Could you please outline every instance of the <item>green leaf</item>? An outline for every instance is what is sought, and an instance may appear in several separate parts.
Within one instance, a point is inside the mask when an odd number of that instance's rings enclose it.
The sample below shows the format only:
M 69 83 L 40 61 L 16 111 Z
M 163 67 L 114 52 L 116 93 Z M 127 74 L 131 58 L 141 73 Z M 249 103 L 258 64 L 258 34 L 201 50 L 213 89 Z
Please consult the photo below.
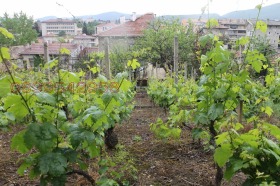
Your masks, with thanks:
M 91 68 L 90 69 L 93 74 L 95 74 L 99 72 L 100 72 L 100 67 L 96 67 L 98 66 Z
M 228 142 L 228 132 L 223 132 L 223 133 L 217 136 L 216 139 L 216 144 L 219 145 L 224 144 L 222 143 Z
M 219 26 L 218 20 L 214 18 L 212 18 L 208 20 L 206 24 L 206 28 L 213 28 Z
M 223 167 L 225 164 L 229 159 L 232 155 L 232 151 L 230 147 L 230 144 L 227 145 L 221 145 L 223 146 L 216 148 L 218 149 L 215 149 L 214 157 L 215 163 L 216 161 L 218 165 L 220 166 L 218 167 Z
M 9 93 L 17 93 L 16 88 L 17 85 L 20 85 L 20 81 L 21 82 L 19 78 L 15 77 L 14 78 L 14 79 L 16 83 L 17 84 L 13 84 L 12 81 L 11 77 L 7 76 L 4 76 L 0 78 L 0 97 L 4 97 Z
M 2 27 L 0 27 L 0 32 L 3 36 L 7 38 L 12 39 L 14 38 L 13 34 L 11 33 L 6 29 Z
M 132 60 L 128 60 L 127 65 L 128 67 L 132 67 L 133 70 L 137 68 L 138 67 L 140 67 L 140 63 L 136 60 L 138 59 L 134 59 Z
M 226 180 L 230 180 L 234 174 L 236 172 L 242 168 L 243 166 L 243 161 L 238 159 L 236 160 L 230 160 L 230 166 L 226 168 L 225 175 L 224 173 L 224 177 Z
M 224 112 L 224 108 L 222 103 L 216 103 L 212 104 L 208 112 L 208 116 L 209 116 L 211 120 L 216 120 L 217 118 L 222 116 Z
M 256 29 L 262 31 L 260 32 L 266 33 L 267 29 L 267 25 L 264 21 L 258 20 L 256 24 Z
M 45 71 L 46 69 L 50 69 L 58 65 L 58 59 L 56 58 L 52 59 L 54 60 L 48 61 L 44 66 Z
M 122 83 L 119 88 L 119 90 L 124 91 L 122 92 L 126 92 L 132 87 L 132 83 L 129 81 L 125 79 L 123 79 Z
M 28 110 L 24 104 L 24 103 L 21 98 L 21 96 L 17 95 L 8 95 L 4 100 L 4 108 L 9 112 L 13 114 L 17 120 L 21 120 L 22 119 L 29 113 Z
M 236 43 L 237 45 L 241 45 L 244 46 L 249 43 L 250 39 L 250 38 L 246 36 L 247 37 L 242 37 L 237 40 Z
M 258 9 L 260 11 L 262 7 L 262 4 L 258 4 L 256 7 L 256 9 Z
M 1 47 L 1 52 L 2 56 L 0 56 L 0 62 L 2 62 L 2 60 L 3 62 L 2 55 L 4 59 L 9 60 L 10 59 L 10 55 L 9 48 L 5 47 Z
M 60 49 L 60 54 L 63 54 L 70 55 L 70 53 L 71 53 L 69 49 L 63 47 L 63 48 Z
M 205 47 L 206 44 L 210 42 L 212 43 L 214 36 L 213 34 L 208 34 L 206 35 L 205 35 L 199 38 L 199 42 L 202 47 Z
M 91 158 L 93 158 L 99 156 L 100 152 L 100 147 L 99 147 L 94 144 L 90 144 L 87 148 L 88 151 Z
M 47 152 L 56 146 L 56 144 L 57 136 L 58 132 L 54 125 L 47 123 L 40 124 L 36 123 L 33 123 L 29 125 L 24 135 L 24 141 L 25 143 L 27 148 L 30 149 L 34 146 L 42 153 Z
M 257 60 L 252 62 L 252 67 L 253 67 L 255 71 L 259 73 L 261 71 L 263 63 L 262 62 L 262 61 Z
M 49 175 L 57 177 L 66 173 L 67 163 L 67 159 L 62 155 L 63 154 L 50 152 L 45 154 L 40 157 L 39 158 L 38 164 L 41 174 Z
M 262 107 L 261 109 L 263 113 L 264 112 L 270 117 L 272 115 L 273 111 L 271 107 L 267 106 L 266 107 Z
M 13 136 L 11 144 L 11 148 L 12 150 L 16 150 L 20 152 L 21 153 L 25 153 L 29 151 L 29 150 L 26 146 L 24 141 L 24 137 L 26 130 L 22 130 L 24 131 L 21 131 L 15 135 Z
M 217 100 L 217 99 L 221 99 L 225 97 L 226 97 L 226 95 L 227 91 L 225 87 L 219 87 L 221 88 L 217 88 L 214 93 L 213 96 L 213 98 Z
M 46 103 L 53 106 L 57 105 L 56 104 L 56 98 L 52 95 L 48 93 L 42 92 L 38 92 L 40 93 L 35 93 L 35 94 L 37 97 L 39 102 L 44 103 Z

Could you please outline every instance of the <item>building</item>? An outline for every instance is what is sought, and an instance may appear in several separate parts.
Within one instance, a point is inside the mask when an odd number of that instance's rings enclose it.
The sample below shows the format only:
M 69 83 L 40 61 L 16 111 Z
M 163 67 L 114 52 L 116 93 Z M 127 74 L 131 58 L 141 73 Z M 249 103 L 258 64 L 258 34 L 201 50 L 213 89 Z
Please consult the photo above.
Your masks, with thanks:
M 66 48 L 70 51 L 70 55 L 63 59 L 68 65 L 71 65 L 78 61 L 78 56 L 83 49 L 83 47 L 77 44 L 67 43 L 49 43 L 48 45 L 47 43 L 47 48 L 49 56 L 49 59 L 53 59 L 53 58 L 58 56 L 61 48 Z M 45 52 L 44 43 L 34 43 L 26 47 L 24 51 L 20 52 L 20 57 L 21 55 L 22 62 L 21 66 L 23 66 L 27 68 L 31 68 L 34 67 L 34 61 L 35 57 L 39 57 L 44 58 L 45 56 Z
M 256 30 L 255 35 L 258 36 L 262 36 L 267 38 L 271 46 L 279 53 L 280 53 L 280 21 L 278 20 L 263 20 L 267 25 L 267 29 L 266 33 L 261 32 L 260 30 Z M 248 35 L 248 36 L 252 36 L 253 31 L 256 23 L 256 20 L 248 20 L 249 25 L 248 23 L 247 28 L 249 34 Z
M 119 25 L 120 24 L 117 24 L 113 22 L 109 22 L 105 23 L 102 23 L 96 26 L 96 32 L 95 32 L 97 35 L 101 33 L 109 30 Z
M 234 41 L 238 39 L 247 35 L 247 32 L 246 28 L 248 23 L 247 20 L 243 19 L 221 19 L 219 20 L 218 21 L 219 25 L 220 25 L 224 27 L 228 28 L 225 33 L 229 38 L 229 39 Z
M 151 13 L 147 13 L 137 18 L 133 13 L 133 15 L 131 20 L 112 28 L 97 35 L 99 44 L 99 51 L 104 51 L 106 43 L 106 40 L 108 37 L 109 41 L 109 48 L 112 49 L 121 47 L 122 48 L 128 48 L 132 45 L 133 45 L 136 39 L 143 35 L 143 31 L 148 28 L 148 23 L 155 19 L 155 14 Z
M 51 33 L 57 35 L 59 35 L 60 32 L 64 31 L 66 35 L 77 35 L 82 34 L 82 28 L 78 28 L 77 23 L 77 22 L 73 20 L 65 19 L 57 18 L 59 19 L 52 19 L 44 21 L 41 22 L 42 36 L 45 36 Z
M 72 43 L 76 44 L 81 45 L 84 47 L 92 47 L 97 46 L 96 36 L 92 36 L 84 34 L 82 34 L 80 35 L 74 36 L 73 41 L 72 39 Z

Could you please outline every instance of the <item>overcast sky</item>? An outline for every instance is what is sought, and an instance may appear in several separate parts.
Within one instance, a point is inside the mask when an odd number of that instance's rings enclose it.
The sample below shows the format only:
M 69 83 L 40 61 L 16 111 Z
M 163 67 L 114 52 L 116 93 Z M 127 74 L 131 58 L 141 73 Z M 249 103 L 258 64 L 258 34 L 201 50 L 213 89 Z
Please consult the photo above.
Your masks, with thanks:
M 157 15 L 164 15 L 169 14 L 173 15 L 192 14 L 200 14 L 203 7 L 207 4 L 208 0 L 5 0 L 1 0 L 2 2 L 0 8 L 0 16 L 3 16 L 4 12 L 6 12 L 10 15 L 22 11 L 35 19 L 47 16 L 66 17 L 71 17 L 71 13 L 75 16 L 88 15 L 92 15 L 112 11 L 131 14 L 132 12 L 136 12 L 136 14 L 143 14 L 151 11 Z M 256 5 L 260 4 L 262 0 L 214 0 L 210 0 L 210 13 L 217 13 L 220 15 L 233 11 L 248 9 L 253 9 Z M 264 6 L 276 3 L 280 3 L 280 0 L 263 0 L 264 5 Z M 57 4 L 63 5 L 61 7 Z

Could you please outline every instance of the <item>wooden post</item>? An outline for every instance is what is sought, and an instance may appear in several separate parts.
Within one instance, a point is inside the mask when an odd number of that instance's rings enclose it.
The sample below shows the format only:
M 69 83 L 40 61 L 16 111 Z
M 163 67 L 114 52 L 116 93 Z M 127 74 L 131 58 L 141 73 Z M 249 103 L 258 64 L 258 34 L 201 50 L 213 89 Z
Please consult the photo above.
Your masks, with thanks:
M 184 72 L 185 80 L 189 79 L 188 78 L 188 67 L 187 60 L 184 65 Z
M 237 108 L 238 116 L 238 122 L 242 124 L 243 110 L 243 101 L 241 100 L 240 99 L 239 104 Z
M 174 38 L 174 75 L 176 85 L 178 81 L 178 47 L 179 49 L 178 44 L 178 38 L 176 35 Z
M 50 59 L 49 60 L 49 56 L 48 43 L 46 42 L 44 42 L 44 55 L 45 63 L 48 63 Z M 48 79 L 50 82 L 50 69 L 48 66 Z
M 156 63 L 156 79 L 158 79 L 158 63 Z
M 109 51 L 109 39 L 107 36 L 106 40 L 105 49 L 105 74 L 107 78 L 107 79 L 111 79 L 111 73 L 110 66 Z

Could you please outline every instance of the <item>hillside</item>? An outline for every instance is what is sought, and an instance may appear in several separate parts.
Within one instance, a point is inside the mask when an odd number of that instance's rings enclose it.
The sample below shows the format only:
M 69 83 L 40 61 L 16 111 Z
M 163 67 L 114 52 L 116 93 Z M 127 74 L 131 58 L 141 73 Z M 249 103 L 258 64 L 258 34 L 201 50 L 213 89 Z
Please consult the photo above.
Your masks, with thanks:
M 275 4 L 268 6 L 266 6 L 261 9 L 260 18 L 261 19 L 280 19 L 280 3 L 276 4 Z M 256 9 L 251 9 L 247 10 L 242 10 L 228 13 L 220 17 L 225 18 L 233 18 L 238 19 L 245 18 L 247 19 L 252 18 L 256 18 L 257 16 L 258 10 Z
M 209 14 L 209 17 L 218 19 L 223 18 L 244 19 L 256 18 L 257 16 L 258 10 L 256 9 L 249 9 L 247 10 L 243 10 L 231 12 L 223 15 L 219 15 L 215 13 Z M 77 16 L 77 18 L 80 18 L 84 20 L 87 19 L 105 20 L 109 20 L 113 21 L 114 20 L 118 20 L 121 16 L 125 16 L 126 18 L 130 18 L 131 14 L 116 12 L 107 12 L 103 13 L 94 15 L 89 15 Z M 280 21 L 280 3 L 279 3 L 263 7 L 261 11 L 260 18 L 261 19 L 279 19 Z M 163 15 L 163 17 L 167 18 L 171 18 L 173 17 L 181 19 L 195 18 L 199 18 L 201 15 L 201 18 L 208 18 L 207 14 L 200 15 L 202 14 L 187 14 L 185 15 Z M 49 18 L 57 18 L 54 16 L 46 16 L 48 17 L 39 18 L 40 21 L 46 20 Z M 69 17 L 70 19 L 73 17 Z

